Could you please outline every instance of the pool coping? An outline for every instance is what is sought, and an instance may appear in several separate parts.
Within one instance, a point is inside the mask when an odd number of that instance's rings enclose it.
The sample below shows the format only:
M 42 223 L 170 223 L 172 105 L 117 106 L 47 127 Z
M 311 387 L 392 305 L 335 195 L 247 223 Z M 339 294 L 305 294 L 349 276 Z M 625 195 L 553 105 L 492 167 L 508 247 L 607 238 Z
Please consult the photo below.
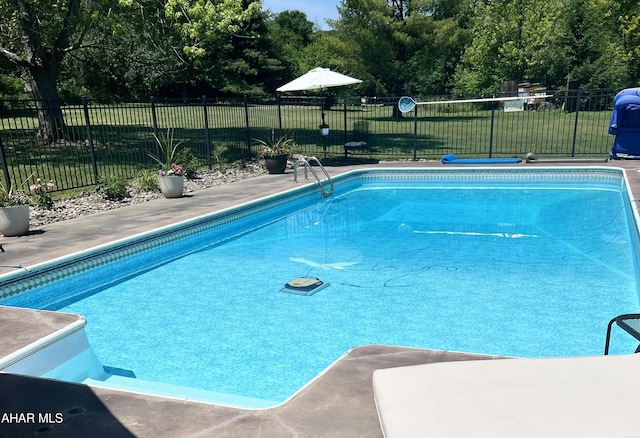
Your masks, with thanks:
M 237 436 L 248 435 L 262 437 L 297 436 L 382 436 L 373 399 L 371 376 L 374 369 L 443 361 L 487 359 L 492 357 L 462 353 L 402 348 L 390 346 L 360 346 L 350 351 L 322 375 L 285 404 L 269 409 L 253 411 L 123 392 L 68 383 L 0 374 L 2 394 L 13 388 L 11 399 L 0 405 L 15 412 L 49 412 L 62 413 L 64 422 L 55 424 L 16 422 L 0 425 L 0 433 L 8 426 L 32 433 L 40 427 L 78 431 L 87 426 L 94 436 Z M 293 174 L 289 172 L 284 175 L 269 175 L 197 192 L 185 198 L 167 200 L 163 199 L 42 227 L 32 231 L 27 236 L 12 238 L 0 237 L 0 242 L 7 252 L 0 254 L 0 264 L 19 264 L 29 266 L 57 257 L 187 219 L 292 188 Z M 31 337 L 45 336 L 53 331 L 56 324 L 77 324 L 74 314 L 63 321 L 50 320 L 48 314 L 30 310 L 31 316 L 17 315 L 0 308 L 0 326 L 5 327 L 5 334 L 0 341 L 0 356 L 7 356 Z M 640 193 L 640 165 L 633 161 L 614 161 L 593 166 L 580 163 L 552 166 L 547 163 L 523 163 L 517 166 L 536 167 L 606 167 L 625 168 L 632 193 Z M 332 176 L 356 169 L 387 167 L 444 167 L 438 162 L 405 162 L 360 166 L 327 167 Z M 43 395 L 36 399 L 30 395 L 52 393 L 52 400 Z M 97 407 L 83 409 L 84 405 Z

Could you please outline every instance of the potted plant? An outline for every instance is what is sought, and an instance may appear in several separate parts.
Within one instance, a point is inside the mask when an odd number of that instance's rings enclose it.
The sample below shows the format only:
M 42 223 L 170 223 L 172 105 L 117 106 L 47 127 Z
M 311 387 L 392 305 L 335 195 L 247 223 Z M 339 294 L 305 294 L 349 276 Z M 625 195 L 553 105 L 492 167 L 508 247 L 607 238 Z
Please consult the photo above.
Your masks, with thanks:
M 166 136 L 158 136 L 154 134 L 154 137 L 158 145 L 158 155 L 149 154 L 150 157 L 159 164 L 161 168 L 158 172 L 159 178 L 159 188 L 166 198 L 174 198 L 183 196 L 185 169 L 180 165 L 176 164 L 176 156 L 180 145 L 182 141 L 175 142 L 172 129 L 168 129 Z
M 258 155 L 260 158 L 264 159 L 265 165 L 270 174 L 284 174 L 288 160 L 292 157 L 296 146 L 294 139 L 285 135 L 275 139 L 273 132 L 270 138 L 265 140 L 259 139 L 254 139 L 254 141 L 261 149 Z
M 30 226 L 29 213 L 29 207 L 31 200 L 27 194 L 19 191 L 14 191 L 12 186 L 6 187 L 0 183 L 0 232 L 7 237 L 18 236 L 27 234 Z

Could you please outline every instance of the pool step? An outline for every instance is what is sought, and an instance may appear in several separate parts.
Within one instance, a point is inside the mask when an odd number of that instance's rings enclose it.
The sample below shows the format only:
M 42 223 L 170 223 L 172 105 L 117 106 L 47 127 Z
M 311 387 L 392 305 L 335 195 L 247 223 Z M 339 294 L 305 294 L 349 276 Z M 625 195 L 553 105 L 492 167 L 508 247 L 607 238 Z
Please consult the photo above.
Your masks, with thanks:
M 156 396 L 161 396 L 188 401 L 202 402 L 235 407 L 254 409 L 259 409 L 272 407 L 282 402 L 280 401 L 268 400 L 194 388 L 133 378 L 126 377 L 118 375 L 110 375 L 104 380 L 87 378 L 81 383 L 91 386 L 119 390 Z

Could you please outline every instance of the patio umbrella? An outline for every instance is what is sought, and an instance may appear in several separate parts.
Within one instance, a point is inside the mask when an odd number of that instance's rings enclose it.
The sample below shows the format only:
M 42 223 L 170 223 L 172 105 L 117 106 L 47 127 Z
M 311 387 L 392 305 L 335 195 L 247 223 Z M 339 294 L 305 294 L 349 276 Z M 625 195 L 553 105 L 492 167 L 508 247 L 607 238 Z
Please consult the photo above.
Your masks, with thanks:
M 361 83 L 362 81 L 330 70 L 329 68 L 324 68 L 318 67 L 309 71 L 303 75 L 284 85 L 275 90 L 280 92 L 293 91 L 299 91 L 319 89 L 325 89 L 330 87 L 334 87 Z
M 276 89 L 277 92 L 316 90 L 324 90 L 330 87 L 335 87 L 355 84 L 363 82 L 361 80 L 332 71 L 328 68 L 317 67 L 288 83 Z M 328 135 L 328 127 L 325 122 L 324 103 L 324 98 L 322 95 L 321 100 L 321 113 L 322 123 L 320 127 L 324 136 Z M 322 145 L 325 150 L 325 159 L 326 157 L 326 145 Z

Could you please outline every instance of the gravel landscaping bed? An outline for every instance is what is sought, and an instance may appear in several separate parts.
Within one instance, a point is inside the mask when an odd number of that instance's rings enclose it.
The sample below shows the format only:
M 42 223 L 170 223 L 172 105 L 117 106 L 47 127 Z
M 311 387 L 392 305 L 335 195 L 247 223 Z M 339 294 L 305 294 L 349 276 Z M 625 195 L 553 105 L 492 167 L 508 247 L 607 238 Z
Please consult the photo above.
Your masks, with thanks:
M 36 228 L 44 225 L 105 211 L 145 202 L 163 197 L 159 190 L 155 191 L 142 191 L 137 188 L 135 182 L 130 185 L 129 196 L 119 202 L 107 199 L 100 192 L 93 190 L 72 197 L 56 200 L 52 210 L 42 210 L 34 206 L 30 207 L 30 228 Z M 251 178 L 268 173 L 261 163 L 250 162 L 233 164 L 219 170 L 212 170 L 199 173 L 197 179 L 186 180 L 184 192 L 188 193 L 237 181 Z

